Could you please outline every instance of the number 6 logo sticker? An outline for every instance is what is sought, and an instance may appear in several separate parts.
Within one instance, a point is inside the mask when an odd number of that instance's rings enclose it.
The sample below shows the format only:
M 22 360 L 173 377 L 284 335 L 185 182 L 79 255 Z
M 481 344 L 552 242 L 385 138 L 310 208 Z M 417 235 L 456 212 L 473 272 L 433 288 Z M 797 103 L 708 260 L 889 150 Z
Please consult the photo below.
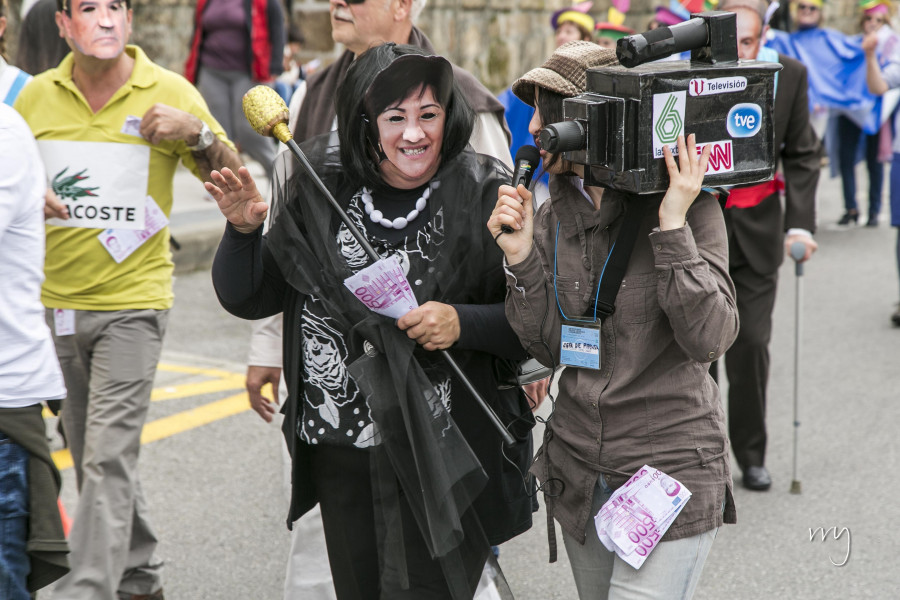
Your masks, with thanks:
M 686 98 L 686 91 L 675 92 L 653 95 L 653 120 L 652 124 L 653 136 L 653 158 L 663 158 L 662 148 L 668 145 L 673 154 L 677 154 L 677 148 L 676 144 L 678 136 L 683 134 L 684 128 L 684 118 Z

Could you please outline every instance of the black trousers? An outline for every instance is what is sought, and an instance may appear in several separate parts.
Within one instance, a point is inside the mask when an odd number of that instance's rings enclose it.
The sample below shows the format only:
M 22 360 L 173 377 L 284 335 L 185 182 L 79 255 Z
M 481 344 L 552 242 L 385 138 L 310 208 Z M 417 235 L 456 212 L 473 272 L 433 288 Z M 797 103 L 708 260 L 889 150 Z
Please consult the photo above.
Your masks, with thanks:
M 408 590 L 401 589 L 397 567 L 389 564 L 382 566 L 382 556 L 376 524 L 369 451 L 343 446 L 318 445 L 313 447 L 312 458 L 313 473 L 323 521 L 327 549 L 336 593 L 338 600 L 450 600 L 451 596 L 439 562 L 432 559 L 407 502 L 401 492 L 400 499 L 400 524 L 410 585 Z M 465 566 L 473 593 L 484 564 L 485 554 L 477 549 L 464 550 Z
M 764 465 L 767 439 L 765 418 L 770 359 L 768 347 L 771 339 L 772 319 L 776 293 L 777 273 L 761 274 L 753 270 L 739 251 L 734 251 L 736 245 L 732 245 L 729 270 L 736 289 L 736 299 L 741 328 L 736 339 L 725 355 L 725 369 L 728 379 L 729 436 L 735 457 L 742 470 L 752 466 Z

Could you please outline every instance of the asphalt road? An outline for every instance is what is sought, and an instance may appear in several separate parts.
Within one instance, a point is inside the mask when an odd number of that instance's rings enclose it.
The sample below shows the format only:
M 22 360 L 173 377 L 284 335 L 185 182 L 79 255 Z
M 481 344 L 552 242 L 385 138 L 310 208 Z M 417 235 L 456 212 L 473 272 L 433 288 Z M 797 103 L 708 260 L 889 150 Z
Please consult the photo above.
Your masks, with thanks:
M 892 328 L 889 317 L 899 296 L 894 254 L 895 230 L 887 226 L 841 230 L 831 226 L 842 213 L 839 181 L 823 176 L 820 186 L 820 249 L 807 267 L 803 280 L 804 296 L 799 397 L 800 413 L 798 478 L 802 484 L 802 495 L 788 493 L 792 478 L 795 274 L 789 260 L 782 269 L 775 318 L 770 389 L 768 465 L 775 483 L 768 493 L 749 492 L 736 485 L 739 524 L 720 529 L 695 599 L 818 599 L 897 598 L 900 580 L 896 567 L 900 545 L 893 531 L 898 514 L 897 429 L 900 419 L 900 329 Z M 170 599 L 278 599 L 280 594 L 289 539 L 284 524 L 285 509 L 280 432 L 235 401 L 243 371 L 249 326 L 221 311 L 213 295 L 208 271 L 179 276 L 157 388 L 159 400 L 152 403 L 149 421 L 160 421 L 156 439 L 142 447 L 141 474 L 166 564 L 165 596 Z M 535 528 L 503 546 L 500 560 L 517 600 L 576 599 L 560 538 L 560 562 L 548 565 L 544 511 L 535 515 Z M 64 502 L 73 509 L 76 501 L 73 471 L 64 472 Z M 829 530 L 823 542 L 819 534 L 811 541 L 811 529 Z

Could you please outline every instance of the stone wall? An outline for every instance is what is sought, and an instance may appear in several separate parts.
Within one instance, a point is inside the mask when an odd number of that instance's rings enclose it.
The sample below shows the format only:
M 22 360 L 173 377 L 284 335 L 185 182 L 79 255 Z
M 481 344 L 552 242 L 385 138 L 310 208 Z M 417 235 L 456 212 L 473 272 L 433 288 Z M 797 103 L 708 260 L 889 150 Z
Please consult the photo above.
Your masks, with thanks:
M 566 0 L 430 0 L 420 19 L 420 26 L 428 34 L 437 50 L 448 54 L 454 62 L 478 76 L 487 87 L 496 92 L 508 87 L 514 79 L 528 70 L 541 64 L 555 48 L 549 24 L 549 16 L 555 9 L 572 4 Z
M 14 60 L 16 47 L 18 42 L 19 16 L 22 4 L 22 0 L 7 0 L 7 28 L 3 37 L 6 43 L 6 48 L 7 54 L 11 61 Z
M 438 51 L 477 76 L 492 90 L 499 91 L 508 86 L 514 78 L 530 68 L 540 64 L 553 49 L 548 19 L 553 10 L 572 3 L 568 0 L 429 0 L 417 23 L 426 33 Z M 324 0 L 293 0 L 294 16 L 307 38 L 307 50 L 327 61 L 332 60 L 342 51 L 331 42 L 328 15 L 328 2 Z
M 134 12 L 132 41 L 143 49 L 152 60 L 178 73 L 183 73 L 193 30 L 193 22 L 196 0 L 132 0 L 132 7 Z
M 571 0 L 429 0 L 418 22 L 438 51 L 477 76 L 493 91 L 499 92 L 527 70 L 540 64 L 553 51 L 554 45 L 548 17 L 554 10 L 572 4 Z M 177 72 L 182 72 L 190 39 L 196 0 L 133 0 L 134 22 L 132 41 L 142 46 L 153 60 Z M 306 37 L 305 59 L 321 58 L 326 65 L 342 51 L 331 42 L 327 0 L 292 0 L 292 7 L 295 19 Z M 857 28 L 856 0 L 829 0 L 826 10 L 826 24 L 851 34 Z M 645 28 L 659 0 L 633 0 L 625 24 L 640 31 Z M 18 12 L 23 0 L 10 0 L 10 22 L 6 45 L 14 62 Z M 598 21 L 604 21 L 609 0 L 595 0 L 593 14 Z

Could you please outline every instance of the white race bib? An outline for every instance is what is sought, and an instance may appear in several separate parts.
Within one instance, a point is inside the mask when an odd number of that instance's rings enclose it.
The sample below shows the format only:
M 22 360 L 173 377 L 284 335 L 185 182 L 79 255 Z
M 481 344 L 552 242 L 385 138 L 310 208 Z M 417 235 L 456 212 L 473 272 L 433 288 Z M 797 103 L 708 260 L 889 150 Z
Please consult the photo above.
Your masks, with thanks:
M 68 227 L 127 229 L 141 230 L 145 228 L 145 205 L 149 173 L 150 147 L 146 145 L 117 143 L 52 140 L 39 140 L 38 144 L 49 180 L 48 185 L 68 208 L 70 219 L 48 219 L 47 224 Z

